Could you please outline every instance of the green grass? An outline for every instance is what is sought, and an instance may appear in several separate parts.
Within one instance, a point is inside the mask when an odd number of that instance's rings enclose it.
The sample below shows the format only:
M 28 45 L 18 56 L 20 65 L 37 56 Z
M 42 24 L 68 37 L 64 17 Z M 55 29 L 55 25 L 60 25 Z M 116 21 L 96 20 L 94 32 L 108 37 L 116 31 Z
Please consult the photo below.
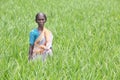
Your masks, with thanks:
M 119 80 L 120 78 L 120 4 L 120 0 L 72 0 L 74 1 L 68 0 L 25 0 L 27 1 L 21 0 L 0 0 L 0 57 L 0 80 Z M 46 62 L 44 63 L 38 60 L 34 61 L 28 62 L 29 37 L 29 32 L 38 25 L 35 22 L 35 15 L 39 12 L 43 12 L 47 14 L 48 20 L 45 26 L 52 31 L 54 36 L 53 45 L 54 54 L 52 58 L 48 57 Z

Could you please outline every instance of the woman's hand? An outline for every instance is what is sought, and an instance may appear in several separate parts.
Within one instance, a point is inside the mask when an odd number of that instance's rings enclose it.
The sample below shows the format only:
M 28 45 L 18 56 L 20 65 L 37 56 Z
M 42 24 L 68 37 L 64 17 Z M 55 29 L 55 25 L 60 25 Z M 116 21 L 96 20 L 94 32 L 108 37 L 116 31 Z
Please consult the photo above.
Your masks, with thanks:
M 39 48 L 42 49 L 46 49 L 46 46 L 44 45 L 39 45 Z

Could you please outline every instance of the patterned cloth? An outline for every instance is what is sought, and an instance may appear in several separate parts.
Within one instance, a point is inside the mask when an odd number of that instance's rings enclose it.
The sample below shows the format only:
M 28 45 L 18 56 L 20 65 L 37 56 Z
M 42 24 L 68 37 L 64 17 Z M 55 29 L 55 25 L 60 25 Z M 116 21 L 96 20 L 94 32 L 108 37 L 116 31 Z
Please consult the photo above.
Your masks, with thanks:
M 51 50 L 52 46 L 52 44 L 53 36 L 51 32 L 50 37 L 50 42 L 51 43 L 47 44 L 46 43 L 47 49 L 42 52 L 42 54 L 34 54 L 33 55 L 33 59 L 36 59 L 41 56 L 42 57 L 42 61 L 45 61 L 47 56 L 49 55 L 52 56 L 53 55 L 52 52 L 52 48 Z M 38 31 L 38 29 L 33 29 L 30 33 L 30 40 L 29 41 L 31 45 L 34 45 L 35 40 L 40 36 L 41 32 Z M 45 37 L 43 37 L 39 44 L 42 45 L 44 45 L 46 40 Z M 33 53 L 34 53 L 34 50 L 39 50 L 41 48 L 35 47 L 34 48 Z

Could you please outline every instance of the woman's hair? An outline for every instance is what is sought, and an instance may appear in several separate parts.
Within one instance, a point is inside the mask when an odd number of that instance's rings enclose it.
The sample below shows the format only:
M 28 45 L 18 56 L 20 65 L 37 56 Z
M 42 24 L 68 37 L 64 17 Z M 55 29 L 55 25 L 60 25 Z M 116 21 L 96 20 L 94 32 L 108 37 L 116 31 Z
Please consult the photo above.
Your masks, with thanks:
M 41 14 L 44 16 L 45 20 L 46 23 L 47 19 L 46 14 L 39 12 L 41 13 L 37 13 L 35 19 L 36 21 L 37 19 L 37 17 Z

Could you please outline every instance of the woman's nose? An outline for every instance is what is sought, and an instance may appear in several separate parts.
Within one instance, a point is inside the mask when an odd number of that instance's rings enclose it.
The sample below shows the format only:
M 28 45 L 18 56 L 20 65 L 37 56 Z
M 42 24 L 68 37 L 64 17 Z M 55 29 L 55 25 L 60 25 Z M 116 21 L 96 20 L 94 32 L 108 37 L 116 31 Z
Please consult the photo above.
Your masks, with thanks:
M 43 22 L 43 20 L 40 20 L 40 22 Z

